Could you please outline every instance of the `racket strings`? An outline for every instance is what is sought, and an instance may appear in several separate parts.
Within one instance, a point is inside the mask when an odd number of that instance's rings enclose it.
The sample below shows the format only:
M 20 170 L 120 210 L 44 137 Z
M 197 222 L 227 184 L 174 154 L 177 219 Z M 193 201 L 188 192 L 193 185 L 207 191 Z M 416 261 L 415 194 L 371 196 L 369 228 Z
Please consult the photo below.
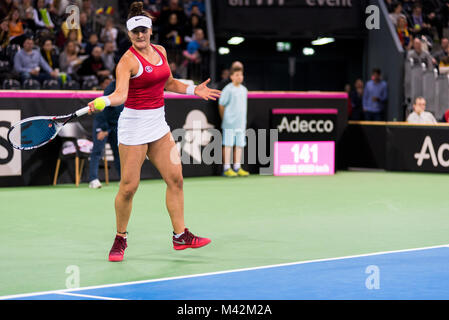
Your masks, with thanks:
M 49 119 L 34 119 L 36 120 L 27 121 L 12 129 L 9 136 L 10 141 L 15 145 L 22 148 L 30 148 L 38 146 L 47 141 L 51 139 L 56 134 L 57 130 L 57 125 L 53 120 Z

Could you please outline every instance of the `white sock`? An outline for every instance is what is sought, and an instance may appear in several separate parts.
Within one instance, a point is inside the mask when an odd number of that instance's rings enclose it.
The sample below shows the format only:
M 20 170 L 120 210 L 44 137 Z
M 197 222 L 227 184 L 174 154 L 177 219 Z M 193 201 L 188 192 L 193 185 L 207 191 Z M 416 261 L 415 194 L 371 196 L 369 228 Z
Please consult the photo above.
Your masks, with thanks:
M 228 170 L 232 167 L 231 166 L 230 164 L 224 164 L 223 168 L 225 172 L 226 171 Z
M 183 232 L 179 234 L 175 234 L 175 236 L 174 234 L 175 238 L 178 238 L 184 234 L 184 232 Z
M 234 167 L 234 171 L 238 171 L 240 169 L 241 165 L 240 163 L 235 163 L 233 167 Z

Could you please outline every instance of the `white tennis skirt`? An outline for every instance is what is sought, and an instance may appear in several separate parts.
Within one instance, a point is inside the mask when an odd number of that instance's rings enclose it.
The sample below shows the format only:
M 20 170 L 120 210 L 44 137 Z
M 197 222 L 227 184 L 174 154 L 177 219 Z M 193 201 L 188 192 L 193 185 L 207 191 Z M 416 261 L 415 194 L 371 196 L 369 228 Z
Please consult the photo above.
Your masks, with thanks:
M 165 119 L 165 107 L 161 107 L 156 109 L 138 110 L 125 107 L 121 113 L 118 122 L 118 143 L 125 145 L 140 145 L 152 142 L 158 140 L 168 133 L 170 129 Z

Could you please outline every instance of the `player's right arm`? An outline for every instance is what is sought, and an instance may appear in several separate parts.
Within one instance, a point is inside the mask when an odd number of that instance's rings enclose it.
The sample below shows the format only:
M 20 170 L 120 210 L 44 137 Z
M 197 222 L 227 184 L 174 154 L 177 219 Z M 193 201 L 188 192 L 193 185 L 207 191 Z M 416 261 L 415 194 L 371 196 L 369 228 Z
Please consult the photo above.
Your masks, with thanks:
M 97 111 L 94 106 L 96 100 L 99 99 L 108 99 L 109 101 L 106 105 L 117 106 L 124 104 L 128 97 L 129 83 L 130 79 L 133 74 L 137 74 L 139 66 L 137 60 L 133 56 L 133 54 L 128 50 L 122 57 L 119 62 L 116 69 L 116 88 L 114 92 L 110 95 L 98 98 L 88 103 L 90 108 L 91 112 Z

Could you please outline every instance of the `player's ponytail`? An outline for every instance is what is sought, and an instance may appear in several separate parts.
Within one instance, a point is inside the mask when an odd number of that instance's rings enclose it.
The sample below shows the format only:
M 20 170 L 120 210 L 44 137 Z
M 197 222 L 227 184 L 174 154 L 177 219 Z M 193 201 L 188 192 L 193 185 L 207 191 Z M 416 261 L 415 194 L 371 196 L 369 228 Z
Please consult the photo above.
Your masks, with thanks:
M 128 20 L 129 19 L 135 16 L 146 16 L 152 19 L 154 18 L 147 12 L 143 9 L 143 2 L 139 1 L 136 1 L 131 4 L 128 16 Z

